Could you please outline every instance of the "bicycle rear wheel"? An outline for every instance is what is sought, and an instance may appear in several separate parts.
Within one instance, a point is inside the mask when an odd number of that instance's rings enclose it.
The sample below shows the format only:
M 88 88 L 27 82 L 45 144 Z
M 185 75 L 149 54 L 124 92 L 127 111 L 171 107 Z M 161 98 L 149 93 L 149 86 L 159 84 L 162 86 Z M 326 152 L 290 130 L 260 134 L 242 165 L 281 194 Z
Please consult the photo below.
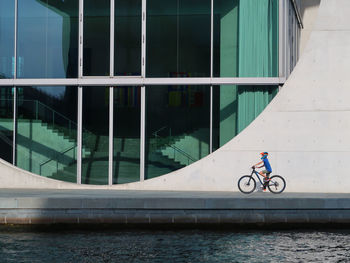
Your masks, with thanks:
M 238 187 L 241 192 L 245 194 L 247 194 L 251 193 L 255 190 L 256 186 L 256 182 L 254 178 L 252 176 L 246 175 L 240 178 L 238 182 Z
M 268 187 L 269 191 L 275 194 L 277 194 L 281 193 L 285 190 L 286 184 L 285 180 L 281 176 L 277 175 L 275 175 L 270 178 L 271 179 L 267 187 Z

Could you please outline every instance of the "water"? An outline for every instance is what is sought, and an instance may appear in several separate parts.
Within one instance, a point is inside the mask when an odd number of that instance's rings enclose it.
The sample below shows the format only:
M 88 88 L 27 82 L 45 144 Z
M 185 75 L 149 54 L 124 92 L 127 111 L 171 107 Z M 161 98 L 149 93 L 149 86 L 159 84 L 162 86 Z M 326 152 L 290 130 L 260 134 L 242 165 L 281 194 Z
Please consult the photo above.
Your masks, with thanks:
M 345 230 L 325 231 L 254 231 L 236 232 L 214 231 L 109 231 L 93 232 L 89 231 L 59 232 L 0 232 L 0 262 L 136 262 L 226 262 L 342 262 L 350 262 L 350 231 Z

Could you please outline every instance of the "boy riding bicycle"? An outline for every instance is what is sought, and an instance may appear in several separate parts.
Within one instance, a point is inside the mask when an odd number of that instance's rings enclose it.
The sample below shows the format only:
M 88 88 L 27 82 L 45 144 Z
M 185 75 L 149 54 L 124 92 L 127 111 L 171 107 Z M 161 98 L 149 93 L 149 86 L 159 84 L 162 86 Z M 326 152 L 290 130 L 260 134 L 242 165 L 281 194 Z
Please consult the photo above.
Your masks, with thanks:
M 271 166 L 267 157 L 268 156 L 268 152 L 262 152 L 260 153 L 262 157 L 261 158 L 262 161 L 261 161 L 253 166 L 253 168 L 260 168 L 265 167 L 265 169 L 259 172 L 260 175 L 264 177 L 264 179 L 263 190 L 266 191 L 266 189 L 267 185 L 270 180 L 269 175 L 271 174 L 272 170 Z M 260 165 L 262 166 L 259 166 Z

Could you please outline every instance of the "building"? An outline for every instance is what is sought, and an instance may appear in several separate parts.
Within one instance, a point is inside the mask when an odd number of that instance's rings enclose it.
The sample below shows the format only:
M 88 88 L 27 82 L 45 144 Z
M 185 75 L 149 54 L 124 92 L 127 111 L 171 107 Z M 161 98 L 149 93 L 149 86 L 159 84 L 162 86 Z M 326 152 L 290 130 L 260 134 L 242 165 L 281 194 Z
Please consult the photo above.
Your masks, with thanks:
M 268 117 L 272 109 L 280 107 L 277 100 L 248 128 L 240 134 L 265 108 L 285 83 L 293 82 L 293 75 L 289 78 L 299 58 L 301 42 L 303 48 L 303 17 L 308 8 L 318 10 L 319 1 L 271 0 L 168 0 L 98 0 L 3 0 L 0 4 L 0 49 L 1 121 L 1 158 L 15 166 L 43 177 L 82 185 L 102 185 L 118 188 L 163 189 L 224 190 L 233 189 L 232 179 L 239 176 L 261 150 L 268 150 L 276 155 L 272 159 L 284 175 L 292 175 L 277 158 L 288 143 L 289 134 L 285 133 L 288 123 L 278 125 L 280 117 Z M 275 119 L 280 130 L 263 135 L 267 128 L 274 129 L 274 120 L 268 126 L 260 124 L 270 118 Z M 334 1 L 321 1 L 321 10 L 347 3 L 343 0 L 338 3 Z M 238 171 L 233 175 L 227 174 L 212 180 L 216 172 Z M 305 128 L 310 120 L 303 120 L 300 125 Z M 259 136 L 271 140 L 268 144 L 260 140 Z M 290 142 L 297 149 L 301 142 Z M 300 150 L 294 150 L 292 154 L 300 156 Z M 310 22 L 316 16 L 310 11 Z M 211 175 L 202 174 L 203 169 L 209 171 Z M 254 147 L 245 140 L 258 143 Z M 291 105 L 286 98 L 285 109 Z M 284 160 L 292 159 L 284 154 Z M 54 182 L 43 178 L 43 182 Z M 301 90 L 297 86 L 294 92 Z

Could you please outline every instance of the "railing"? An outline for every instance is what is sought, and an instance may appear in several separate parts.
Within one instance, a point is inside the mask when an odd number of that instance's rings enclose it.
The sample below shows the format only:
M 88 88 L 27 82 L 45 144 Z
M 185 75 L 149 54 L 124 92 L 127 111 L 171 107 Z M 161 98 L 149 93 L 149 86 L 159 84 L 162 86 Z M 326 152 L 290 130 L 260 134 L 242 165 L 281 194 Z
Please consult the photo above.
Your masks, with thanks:
M 68 137 L 71 138 L 75 136 L 76 134 L 73 135 L 72 132 L 77 130 L 77 123 L 71 120 L 67 117 L 41 102 L 37 100 L 21 100 L 21 102 L 28 103 L 33 103 L 33 116 L 36 120 L 40 120 L 48 124 L 52 124 L 54 130 L 58 126 L 60 126 L 60 129 L 63 134 L 65 133 L 65 128 L 68 133 Z M 60 152 L 54 157 L 48 158 L 44 161 L 39 164 L 40 175 L 42 175 L 43 167 L 49 165 L 52 161 L 56 162 L 56 173 L 59 169 L 58 164 L 67 165 L 69 164 L 64 162 L 64 158 L 67 158 L 66 153 L 76 148 L 76 144 Z M 90 135 L 95 136 L 93 133 L 84 128 L 83 129 L 83 133 Z M 83 143 L 88 140 L 90 136 L 85 136 Z M 75 154 L 73 152 L 73 157 Z
M 34 109 L 33 108 L 34 117 L 37 121 L 38 120 L 40 119 L 48 124 L 52 124 L 54 128 L 56 126 L 54 125 L 59 125 L 62 121 L 63 120 L 63 123 L 66 122 L 66 129 L 68 129 L 68 133 L 70 137 L 72 133 L 72 128 L 73 128 L 77 127 L 77 123 L 76 123 L 57 111 L 43 103 L 37 100 L 22 100 L 20 101 L 25 103 L 27 102 L 35 104 L 33 105 Z M 41 111 L 39 110 L 41 106 L 45 110 Z M 49 112 L 49 114 L 45 113 Z
M 44 123 L 53 127 L 49 129 L 63 134 L 67 140 L 76 138 L 77 123 L 71 120 L 67 117 L 41 102 L 37 100 L 26 100 L 20 99 L 20 106 L 23 107 L 23 119 L 29 119 L 40 120 Z M 21 152 L 21 156 L 36 162 L 35 168 L 36 172 L 43 176 L 44 168 L 49 169 L 49 174 L 56 172 L 61 169 L 70 164 L 76 159 L 76 142 L 72 141 L 67 148 L 61 151 L 52 152 L 46 160 L 35 155 L 33 156 L 25 151 Z M 83 131 L 86 136 L 83 137 L 83 141 L 85 153 L 87 149 L 86 145 L 88 141 L 94 140 L 96 135 L 84 128 Z M 13 142 L 4 134 L 0 131 L 0 139 L 13 148 Z M 12 107 L 5 112 L 1 114 L 11 115 L 12 118 Z M 0 102 L 13 101 L 12 99 L 0 99 Z M 55 168 L 53 165 L 55 162 Z
M 162 139 L 163 141 L 162 145 L 165 145 L 173 149 L 174 151 L 174 161 L 175 159 L 176 152 L 187 158 L 187 164 L 189 165 L 191 160 L 193 162 L 197 161 L 196 159 L 189 154 L 179 148 L 174 145 L 171 145 L 169 142 L 169 138 L 167 141 L 167 138 L 160 136 L 159 133 L 164 130 L 169 129 L 169 137 L 171 137 L 171 128 L 166 126 L 164 126 L 154 132 L 153 133 L 154 138 L 155 136 L 157 148 L 159 146 L 158 143 L 158 139 Z
M 42 174 L 42 170 L 43 166 L 51 162 L 51 161 L 55 161 L 56 163 L 56 173 L 59 169 L 58 166 L 59 162 L 58 158 L 55 159 L 51 158 L 50 160 L 50 158 L 43 162 L 44 163 L 39 164 L 39 168 L 40 174 L 39 172 L 40 176 Z M 75 151 L 75 149 L 77 146 L 78 145 L 73 145 L 75 146 L 70 147 L 65 150 L 61 151 L 58 156 L 63 156 L 68 152 L 74 149 Z M 73 152 L 73 156 L 75 156 L 75 154 L 77 153 Z M 64 163 L 62 162 L 61 162 L 62 164 Z M 73 157 L 72 159 L 74 159 Z
M 39 120 L 40 113 L 39 112 L 39 105 L 48 110 L 51 112 L 49 115 L 52 116 L 52 125 L 59 124 L 54 121 L 58 119 L 57 117 L 54 116 L 62 117 L 61 118 L 68 122 L 68 126 L 69 134 L 71 134 L 71 132 L 72 128 L 77 127 L 77 123 L 69 119 L 69 118 L 58 112 L 52 108 L 41 102 L 37 100 L 20 100 L 26 102 L 35 102 L 35 119 L 38 120 Z M 83 132 L 94 135 L 93 133 L 88 130 L 84 128 L 83 127 Z M 40 119 L 49 124 L 50 122 L 44 118 Z
M 154 132 L 153 133 L 154 136 L 158 136 L 158 132 L 159 133 L 167 128 L 167 126 L 164 126 Z M 171 132 L 171 129 L 170 130 Z
M 22 155 L 32 160 L 37 163 L 39 162 L 39 160 L 36 156 L 36 158 L 30 157 L 30 155 L 27 151 L 19 150 L 16 145 L 14 149 L 13 145 L 13 141 L 8 138 L 3 132 L 3 131 L 0 130 L 0 140 L 1 140 L 7 144 L 11 147 L 12 151 L 21 151 L 21 155 Z
M 13 147 L 13 143 L 12 140 L 8 139 L 8 137 L 4 134 L 3 133 L 0 129 L 0 139 L 1 139 L 7 144 L 11 146 L 11 148 Z

